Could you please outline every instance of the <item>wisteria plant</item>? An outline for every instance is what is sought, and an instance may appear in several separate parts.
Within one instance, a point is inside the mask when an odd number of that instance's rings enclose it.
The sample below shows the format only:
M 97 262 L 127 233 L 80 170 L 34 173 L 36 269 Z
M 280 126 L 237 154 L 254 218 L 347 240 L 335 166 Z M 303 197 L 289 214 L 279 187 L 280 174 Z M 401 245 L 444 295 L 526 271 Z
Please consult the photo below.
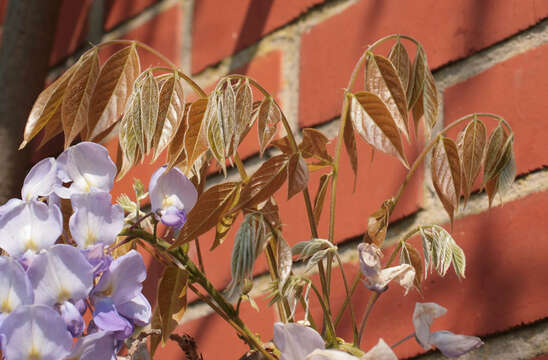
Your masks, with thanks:
M 12 199 L 0 208 L 0 359 L 107 359 L 148 359 L 171 338 L 177 340 L 189 359 L 201 359 L 192 338 L 172 334 L 185 313 L 188 290 L 194 293 L 235 330 L 251 349 L 243 358 L 295 360 L 312 359 L 397 359 L 392 348 L 413 337 L 426 349 L 435 347 L 448 357 L 457 357 L 483 344 L 479 338 L 442 331 L 430 332 L 430 324 L 448 310 L 434 303 L 417 303 L 409 322 L 412 335 L 390 347 L 382 339 L 368 352 L 359 348 L 371 309 L 392 280 L 406 289 L 420 290 L 422 280 L 434 270 L 443 277 L 452 265 L 459 279 L 465 277 L 465 254 L 447 230 L 435 224 L 423 224 L 403 235 L 395 245 L 385 242 L 389 220 L 411 178 L 428 154 L 433 186 L 452 223 L 462 196 L 466 205 L 481 170 L 490 205 L 496 194 L 504 192 L 514 180 L 513 133 L 508 123 L 496 114 L 480 113 L 466 115 L 443 128 L 436 126 L 440 98 L 422 45 L 411 37 L 394 34 L 383 38 L 369 46 L 358 61 L 345 91 L 334 155 L 327 150 L 328 138 L 316 129 L 304 128 L 299 143 L 274 97 L 256 81 L 244 75 L 225 75 L 209 95 L 160 53 L 137 41 L 116 40 L 94 46 L 39 95 L 29 116 L 21 148 L 40 133 L 42 145 L 63 132 L 65 149 L 57 158 L 44 158 L 31 169 L 22 186 L 21 199 Z M 335 242 L 335 208 L 341 153 L 345 149 L 356 177 L 358 165 L 356 134 L 378 151 L 395 156 L 408 171 L 397 193 L 369 216 L 362 242 L 357 247 L 361 272 L 353 279 L 347 279 Z M 265 255 L 271 279 L 268 295 L 279 316 L 272 341 L 260 337 L 243 322 L 239 314 L 243 300 L 252 302 L 254 260 Z M 310 228 L 292 248 L 284 238 L 278 207 L 273 197 L 287 181 L 289 198 L 301 193 Z M 231 265 L 232 280 L 224 290 L 217 289 L 207 277 L 202 259 L 222 245 L 239 215 L 243 220 L 234 237 Z M 134 182 L 135 195 L 121 195 L 114 206 L 110 195 L 114 182 L 146 158 L 156 160 L 168 156 L 152 176 L 147 189 L 139 179 Z M 237 150 L 253 126 L 257 126 L 259 150 L 274 153 L 252 174 L 247 173 Z M 149 252 L 164 265 L 154 309 L 141 290 L 147 272 L 139 251 Z M 226 174 L 226 167 L 236 165 L 240 179 L 207 186 L 207 176 L 213 162 Z M 346 300 L 339 310 L 330 304 L 333 265 L 342 273 L 342 287 Z M 427 143 L 412 163 L 404 152 L 404 141 L 417 142 L 421 119 Z M 358 317 L 351 302 L 357 286 L 364 286 L 372 292 L 364 314 Z M 144 50 L 165 61 L 167 67 L 154 67 L 141 71 L 139 55 Z M 100 142 L 116 131 L 120 139 L 115 163 Z M 353 337 L 341 340 L 336 330 L 345 311 L 349 311 Z M 209 252 L 203 254 L 197 238 L 215 229 Z M 324 205 L 329 207 L 327 235 L 317 232 Z M 309 310 L 310 297 L 315 297 L 322 310 L 322 318 L 314 318 Z M 123 47 L 101 64 L 99 53 L 112 46 Z M 309 176 L 320 176 L 319 187 L 311 197 L 308 186 Z M 379 44 L 393 43 L 387 56 L 376 54 Z M 458 125 L 463 128 L 456 139 L 448 138 L 448 131 Z M 422 240 L 422 252 L 409 241 L 417 234 Z M 382 266 L 381 257 L 384 251 L 392 251 L 388 261 Z M 310 270 L 318 271 L 319 284 L 310 279 Z M 485 124 L 487 120 L 496 122 L 489 136 Z M 190 245 L 197 249 L 196 263 L 189 254 Z M 417 52 L 412 62 L 408 54 L 409 47 Z M 286 131 L 278 137 L 279 123 Z M 297 261 L 306 266 L 293 267 Z

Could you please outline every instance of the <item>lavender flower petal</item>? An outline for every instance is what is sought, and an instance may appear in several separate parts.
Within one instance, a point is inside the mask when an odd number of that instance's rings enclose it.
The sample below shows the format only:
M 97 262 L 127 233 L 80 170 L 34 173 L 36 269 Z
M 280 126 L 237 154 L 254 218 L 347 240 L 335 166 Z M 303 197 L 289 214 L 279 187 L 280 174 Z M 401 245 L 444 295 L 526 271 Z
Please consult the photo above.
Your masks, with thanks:
M 305 359 L 307 355 L 318 349 L 325 349 L 325 343 L 321 336 L 313 329 L 309 327 L 295 323 L 284 324 L 279 322 L 274 324 L 274 343 L 281 353 L 281 360 L 300 360 Z
M 112 257 L 105 254 L 104 249 L 104 245 L 101 243 L 96 244 L 98 245 L 91 246 L 86 249 L 81 251 L 93 268 L 94 277 L 107 270 L 112 262 Z
M 63 198 L 67 198 L 69 194 L 83 193 L 99 191 L 108 192 L 112 189 L 113 184 L 116 173 L 116 166 L 110 158 L 107 149 L 100 145 L 92 142 L 82 142 L 67 149 L 58 157 L 57 161 L 59 169 L 57 174 L 58 178 L 64 182 L 72 182 L 67 191 L 63 188 L 58 186 L 55 190 L 58 195 Z
M 413 324 L 415 328 L 415 332 L 417 340 L 422 347 L 426 350 L 431 349 L 430 336 L 430 327 L 434 319 L 444 315 L 447 311 L 447 309 L 435 303 L 416 303 L 413 315 Z
M 69 301 L 65 301 L 59 306 L 59 310 L 62 318 L 66 325 L 67 329 L 73 337 L 79 337 L 82 335 L 85 325 L 84 320 L 81 314 L 74 304 Z
M 50 206 L 38 201 L 31 201 L 29 202 L 22 202 L 5 213 L 0 219 L 0 247 L 6 251 L 12 256 L 16 257 L 22 255 L 28 250 L 36 252 L 51 247 L 62 233 L 62 215 L 60 209 L 54 205 Z
M 71 234 L 79 247 L 84 249 L 96 244 L 101 243 L 108 246 L 114 242 L 118 233 L 122 230 L 124 222 L 124 212 L 120 205 L 112 205 L 110 194 L 105 192 L 95 192 L 84 194 L 75 194 L 71 196 L 71 201 L 74 212 L 70 217 L 69 224 Z
M 121 340 L 125 339 L 130 336 L 133 331 L 133 326 L 126 318 L 119 314 L 113 301 L 109 298 L 105 298 L 96 303 L 93 315 L 93 321 L 98 328 L 105 331 L 113 332 L 116 339 Z
M 43 305 L 24 305 L 19 307 L 7 316 L 0 326 L 0 331 L 3 335 L 3 353 L 6 358 L 10 360 L 24 360 L 29 359 L 52 360 L 58 360 L 64 358 L 70 351 L 72 344 L 72 338 L 59 314 L 53 308 Z
M 152 316 L 152 312 L 151 305 L 143 294 L 138 294 L 135 298 L 128 302 L 121 304 L 117 305 L 117 309 L 119 313 L 128 319 L 134 322 L 135 325 L 140 326 L 144 326 L 150 323 Z
M 56 177 L 57 169 L 55 158 L 49 157 L 42 160 L 33 166 L 25 178 L 21 193 L 22 199 L 25 201 L 35 200 L 39 196 L 48 196 L 52 191 L 55 184 L 60 184 L 60 180 Z
M 34 296 L 30 280 L 22 266 L 14 258 L 2 256 L 0 259 L 0 313 L 10 313 L 19 306 L 31 304 L 34 302 Z
M 458 335 L 445 330 L 435 332 L 430 335 L 430 343 L 435 346 L 446 356 L 452 358 L 458 357 L 483 345 L 482 340 L 478 337 L 462 335 Z
M 1 217 L 10 210 L 14 208 L 20 204 L 23 203 L 23 200 L 15 198 L 13 198 L 7 201 L 4 205 L 0 206 L 0 217 Z
M 360 359 L 347 353 L 342 351 L 329 349 L 325 350 L 316 349 L 311 353 L 307 356 L 305 360 L 358 360 Z
M 112 333 L 104 331 L 97 331 L 97 332 L 90 334 L 79 339 L 75 345 L 73 350 L 65 360 L 110 360 L 115 354 L 115 339 Z
M 398 360 L 396 356 L 390 347 L 386 343 L 383 339 L 379 339 L 378 343 L 365 354 L 362 358 L 362 360 Z
M 93 285 L 93 270 L 91 266 L 77 248 L 69 245 L 60 244 L 52 247 L 47 251 L 38 254 L 29 267 L 28 274 L 34 289 L 36 303 L 49 305 L 60 304 L 67 300 L 77 301 L 87 297 Z
M 95 287 L 92 294 L 92 299 L 99 299 L 105 297 L 112 297 L 116 304 L 123 304 L 135 298 L 142 291 L 142 283 L 146 277 L 146 269 L 141 255 L 136 250 L 131 250 L 126 254 L 112 261 L 108 270 L 104 272 L 101 278 Z

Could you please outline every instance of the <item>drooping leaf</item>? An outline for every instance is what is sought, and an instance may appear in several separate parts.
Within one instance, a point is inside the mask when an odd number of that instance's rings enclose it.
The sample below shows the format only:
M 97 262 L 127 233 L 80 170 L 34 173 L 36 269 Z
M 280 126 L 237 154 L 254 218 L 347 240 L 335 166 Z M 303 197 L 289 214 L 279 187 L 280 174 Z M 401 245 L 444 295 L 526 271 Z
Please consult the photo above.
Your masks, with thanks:
M 289 156 L 295 153 L 292 148 L 287 135 L 278 139 L 272 140 L 271 144 L 276 147 L 283 153 Z
M 231 260 L 231 267 L 232 279 L 226 290 L 226 295 L 229 300 L 234 300 L 242 294 L 243 287 L 246 281 L 252 280 L 253 274 L 253 269 L 254 261 L 260 253 L 262 245 L 266 242 L 266 229 L 261 217 L 256 216 L 252 214 L 248 214 L 244 219 L 235 237 Z
M 332 172 L 327 174 L 323 174 L 320 178 L 318 189 L 314 201 L 314 206 L 313 211 L 316 224 L 319 224 L 319 222 L 323 208 L 323 206 L 326 196 L 330 178 L 332 177 Z
M 201 98 L 191 104 L 188 112 L 187 121 L 187 130 L 184 139 L 184 148 L 187 155 L 187 164 L 188 168 L 191 168 L 195 161 L 208 149 L 208 145 L 206 133 L 206 119 L 204 116 L 208 102 L 208 98 Z
M 287 167 L 288 169 L 288 199 L 292 198 L 293 196 L 307 188 L 309 177 L 309 173 L 307 165 L 303 157 L 299 154 L 295 154 L 290 157 Z
M 239 200 L 241 187 L 242 186 L 238 185 L 234 195 L 231 200 L 231 202 L 226 209 L 227 215 L 220 218 L 216 226 L 216 232 L 214 241 L 210 249 L 210 251 L 214 250 L 218 246 L 223 243 L 227 236 L 229 231 L 234 223 L 235 220 L 238 214 L 237 212 L 229 212 L 235 206 L 236 206 Z
M 444 137 L 440 137 L 435 146 L 432 152 L 431 167 L 432 181 L 437 194 L 445 209 L 450 217 L 452 224 L 454 217 L 454 213 L 458 206 L 458 202 L 460 194 L 461 184 L 461 175 L 460 162 L 458 150 L 453 140 Z
M 420 120 L 424 116 L 424 124 L 427 135 L 430 136 L 433 128 L 437 121 L 439 110 L 439 98 L 434 78 L 428 66 L 426 55 L 422 47 L 420 45 L 417 50 L 417 54 L 414 62 L 412 78 L 413 82 L 413 87 L 410 94 L 408 94 L 408 109 L 412 109 L 415 128 L 417 134 Z
M 93 140 L 99 136 L 102 132 L 109 128 L 118 121 L 124 109 L 126 102 L 132 91 L 133 84 L 140 72 L 140 64 L 135 43 L 118 51 L 109 58 L 101 68 L 97 82 L 91 97 L 88 118 L 87 131 L 86 140 Z
M 236 94 L 233 86 L 230 80 L 224 82 L 225 86 L 220 90 L 221 92 L 217 98 L 218 102 L 217 110 L 219 115 L 220 125 L 222 128 L 222 133 L 224 140 L 225 150 L 224 148 L 225 157 L 231 154 L 234 147 L 233 141 L 236 131 Z
M 474 120 L 467 125 L 462 134 L 462 141 L 458 143 L 459 153 L 461 155 L 462 165 L 462 187 L 465 205 L 468 200 L 474 183 L 481 169 L 482 163 L 486 140 L 486 129 L 483 123 L 475 117 Z
M 174 166 L 178 166 L 182 161 L 186 160 L 186 153 L 184 150 L 184 140 L 187 133 L 187 125 L 188 123 L 187 118 L 192 108 L 192 104 L 190 107 L 185 107 L 185 111 L 183 114 L 183 118 L 178 123 L 171 138 L 168 146 L 167 157 L 168 169 L 170 169 Z
M 260 151 L 261 155 L 263 154 L 265 149 L 275 136 L 277 131 L 277 126 L 280 121 L 282 116 L 281 111 L 272 97 L 268 96 L 261 101 L 256 117 L 257 116 L 259 140 Z
M 427 67 L 425 70 L 425 78 L 422 97 L 422 106 L 424 115 L 425 123 L 425 127 L 427 131 L 429 137 L 436 123 L 438 118 L 439 108 L 439 101 L 437 89 L 434 78 L 432 74 Z
M 497 162 L 493 168 L 491 177 L 485 185 L 489 200 L 489 206 L 491 206 L 494 198 L 497 193 L 502 194 L 512 185 L 516 174 L 516 169 L 513 148 L 513 134 L 506 138 L 506 140 L 500 152 Z
M 76 67 L 74 66 L 67 70 L 56 80 L 44 90 L 40 94 L 33 105 L 25 126 L 24 135 L 23 140 L 18 149 L 24 148 L 29 141 L 37 135 L 43 127 L 54 118 L 61 124 L 61 107 L 63 99 L 66 93 L 65 91 L 71 77 Z M 55 130 L 56 126 L 51 128 Z
M 392 199 L 384 201 L 380 208 L 370 215 L 368 219 L 367 233 L 367 237 L 366 242 L 374 244 L 381 247 L 386 237 L 386 234 L 389 223 L 389 219 L 394 203 Z
M 249 80 L 246 79 L 240 82 L 236 90 L 235 105 L 235 127 L 233 147 L 231 154 L 234 155 L 238 147 L 251 127 L 252 123 L 253 99 L 252 90 L 249 84 Z
M 388 57 L 391 62 L 396 70 L 402 84 L 404 90 L 407 91 L 410 81 L 411 65 L 409 57 L 407 51 L 399 38 L 390 51 Z
M 375 94 L 383 101 L 400 131 L 408 138 L 409 137 L 408 122 L 408 115 L 406 93 L 406 88 L 404 88 L 396 70 L 389 60 L 379 55 L 369 55 L 366 70 L 366 76 L 365 89 Z
M 267 199 L 275 193 L 284 183 L 287 175 L 288 157 L 284 155 L 278 155 L 264 162 L 260 168 L 250 177 L 249 181 L 242 190 L 240 200 L 240 202 L 236 208 L 238 210 L 247 207 L 252 207 Z
M 329 154 L 327 150 L 327 144 L 330 140 L 320 131 L 315 129 L 309 128 L 304 128 L 302 131 L 303 135 L 303 139 L 298 147 L 301 152 L 303 157 L 306 159 L 312 158 L 317 161 L 317 165 L 328 165 L 332 163 L 333 159 Z
M 503 152 L 503 149 L 508 137 L 503 127 L 499 124 L 492 132 L 489 138 L 485 154 L 483 177 L 483 184 L 485 185 L 487 182 L 495 177 L 497 172 L 497 164 L 498 164 Z
M 350 113 L 345 118 L 346 123 L 344 127 L 343 137 L 346 150 L 350 160 L 351 167 L 353 171 L 354 175 L 354 191 L 356 186 L 358 166 L 358 157 L 356 141 L 354 133 L 353 125 L 352 125 L 350 117 Z M 350 109 L 347 110 L 350 111 Z
M 263 216 L 266 222 L 271 226 L 276 229 L 280 229 L 282 224 L 279 214 L 279 207 L 275 202 L 273 197 L 270 197 L 259 209 Z
M 403 147 L 400 134 L 397 126 L 385 105 L 379 97 L 372 93 L 368 92 L 360 92 L 355 94 L 351 94 L 351 116 L 354 127 L 363 138 L 367 142 L 376 149 L 386 153 L 397 157 L 404 165 L 407 169 L 409 167 L 403 151 Z
M 185 109 L 183 82 L 176 71 L 168 76 L 160 86 L 159 99 L 158 117 L 156 129 L 153 139 L 152 144 L 154 151 L 153 161 L 157 160 L 160 154 L 168 145 L 175 131 L 180 125 Z
M 39 149 L 55 137 L 63 132 L 60 108 L 52 117 L 48 122 L 43 129 L 42 136 L 40 140 L 40 144 L 38 145 L 37 149 Z
M 416 103 L 422 95 L 423 91 L 426 74 L 427 66 L 426 54 L 424 52 L 423 48 L 419 45 L 413 64 L 412 74 L 411 76 L 412 82 L 409 86 L 412 90 L 408 91 L 407 97 L 408 101 L 408 109 L 412 109 Z
M 459 278 L 465 278 L 465 271 L 466 261 L 464 253 L 451 236 L 449 232 L 439 225 L 421 226 L 420 231 L 422 239 L 425 263 L 424 272 L 426 277 L 428 273 L 435 269 L 440 275 L 444 277 L 452 262 L 456 273 Z
M 278 275 L 279 279 L 280 287 L 283 287 L 291 272 L 292 266 L 292 253 L 291 248 L 281 236 L 278 241 L 277 254 Z
M 142 127 L 139 88 L 137 88 L 130 96 L 125 109 L 124 114 L 120 123 L 119 138 L 119 149 L 122 155 L 122 164 L 118 174 L 118 179 L 121 179 L 127 172 L 133 166 L 141 160 L 144 147 L 144 136 Z
M 407 242 L 405 242 L 401 249 L 400 258 L 400 264 L 410 264 L 415 270 L 414 285 L 420 290 L 421 283 L 424 276 L 425 275 L 422 258 L 419 251 L 412 245 Z
M 99 75 L 99 60 L 97 47 L 83 55 L 75 66 L 75 69 L 67 85 L 66 94 L 63 98 L 61 109 L 61 115 L 63 131 L 65 135 L 65 150 L 82 131 L 86 126 L 88 122 L 88 113 L 91 96 Z
M 141 116 L 141 126 L 143 130 L 144 144 L 143 153 L 148 154 L 152 147 L 152 143 L 156 130 L 158 116 L 159 102 L 159 89 L 157 81 L 150 70 L 145 72 L 139 85 L 141 86 L 140 96 Z
M 186 223 L 181 230 L 177 239 L 172 247 L 176 247 L 193 240 L 197 237 L 206 232 L 217 224 L 232 202 L 233 198 L 236 194 L 239 187 L 237 182 L 228 182 L 213 186 L 199 196 L 196 204 L 193 209 L 189 212 Z
M 223 131 L 223 126 L 220 117 L 220 113 L 221 109 L 219 109 L 220 99 L 221 94 L 216 90 L 209 95 L 209 101 L 205 113 L 204 118 L 206 122 L 207 138 L 209 149 L 223 171 L 226 175 L 226 168 L 225 159 L 226 161 L 225 150 L 226 146 Z
M 162 339 L 163 343 L 167 342 L 169 336 L 177 326 L 185 312 L 187 303 L 187 295 L 188 273 L 177 266 L 170 266 L 166 267 L 158 285 L 157 304 L 161 321 Z
M 159 329 L 161 330 L 162 325 L 161 318 L 158 306 L 155 306 L 153 312 L 150 326 L 151 326 L 152 329 Z M 150 352 L 151 356 L 154 356 L 155 352 L 160 344 L 162 343 L 162 334 L 160 333 L 158 334 L 153 334 L 151 335 L 150 346 Z

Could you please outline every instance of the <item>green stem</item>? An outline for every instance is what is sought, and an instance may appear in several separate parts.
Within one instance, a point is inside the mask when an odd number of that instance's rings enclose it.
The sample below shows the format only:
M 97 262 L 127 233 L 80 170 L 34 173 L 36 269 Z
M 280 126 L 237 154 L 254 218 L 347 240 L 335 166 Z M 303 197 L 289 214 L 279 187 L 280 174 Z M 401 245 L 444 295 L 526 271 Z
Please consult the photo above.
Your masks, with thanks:
M 360 343 L 364 332 L 366 323 L 374 305 L 378 299 L 381 293 L 377 292 L 374 292 L 374 294 L 372 294 L 370 298 L 367 306 L 366 311 L 362 320 L 358 337 L 358 344 Z
M 335 319 L 334 326 L 337 327 L 340 322 L 345 311 L 347 306 L 350 304 L 351 298 L 353 295 L 356 289 L 358 284 L 361 277 L 361 272 L 357 272 L 357 273 L 353 281 L 352 286 L 350 290 L 350 295 L 345 298 L 344 302 L 339 311 Z
M 270 275 L 272 280 L 279 280 L 279 275 L 277 271 L 277 264 L 276 259 L 273 248 L 273 241 L 270 241 L 267 245 L 266 252 L 267 261 L 269 268 Z M 286 298 L 282 296 L 282 301 L 277 301 L 278 312 L 280 316 L 280 320 L 284 323 L 286 323 L 291 313 L 289 305 Z M 272 238 L 272 240 L 275 238 L 275 234 Z
M 416 335 L 417 334 L 413 333 L 409 335 L 400 340 L 391 346 L 392 350 L 393 349 L 406 341 L 411 339 L 415 337 Z
M 332 322 L 327 322 L 327 342 L 326 347 L 330 347 L 328 346 L 336 343 L 336 339 L 335 330 Z M 308 279 L 304 279 L 310 284 L 310 286 L 315 293 L 321 306 L 324 313 L 326 315 L 329 311 L 325 302 L 322 296 L 316 287 L 313 283 L 313 282 Z
M 246 184 L 249 180 L 249 178 L 247 174 L 243 163 L 238 153 L 236 152 L 234 155 L 234 161 L 236 165 L 241 178 L 244 184 Z
M 238 327 L 243 338 L 247 341 L 249 345 L 255 348 L 259 351 L 269 360 L 277 360 L 273 355 L 266 351 L 259 339 L 251 332 L 237 314 L 233 306 L 225 300 L 223 296 L 191 260 L 191 259 L 178 248 L 170 251 L 171 244 L 160 239 L 155 238 L 147 232 L 139 229 L 124 229 L 120 235 L 131 236 L 135 236 L 140 238 L 170 256 L 173 263 L 182 268 L 188 272 L 191 280 L 198 283 L 211 297 L 226 316 Z
M 205 269 L 202 256 L 199 240 L 199 238 L 196 238 L 195 241 L 194 241 L 197 253 L 198 263 L 199 266 L 201 271 L 205 274 Z
M 313 209 L 310 197 L 307 186 L 303 191 L 303 195 L 312 236 L 314 238 L 318 238 L 318 232 L 313 213 Z M 330 295 L 329 288 L 329 280 L 330 276 L 326 276 L 325 270 L 322 262 L 318 262 L 318 270 L 325 302 L 327 303 L 329 310 L 330 306 L 329 299 Z M 298 146 L 288 121 L 283 112 L 281 112 L 281 120 L 287 134 L 291 148 L 294 153 L 298 153 Z M 244 75 L 228 75 L 227 78 L 232 79 L 247 79 L 251 85 L 252 85 L 266 97 L 272 97 L 271 94 L 253 79 Z M 330 324 L 329 326 L 333 327 L 330 311 L 328 313 L 324 313 L 325 322 Z M 328 261 L 327 265 L 330 273 L 332 259 L 332 255 L 328 255 Z
M 345 289 L 346 293 L 346 297 L 349 301 L 351 317 L 353 332 L 353 336 L 354 346 L 359 347 L 358 333 L 357 329 L 356 318 L 353 306 L 351 299 L 351 295 L 346 276 L 342 261 L 341 261 L 340 257 L 336 252 L 335 256 L 337 260 L 342 276 Z

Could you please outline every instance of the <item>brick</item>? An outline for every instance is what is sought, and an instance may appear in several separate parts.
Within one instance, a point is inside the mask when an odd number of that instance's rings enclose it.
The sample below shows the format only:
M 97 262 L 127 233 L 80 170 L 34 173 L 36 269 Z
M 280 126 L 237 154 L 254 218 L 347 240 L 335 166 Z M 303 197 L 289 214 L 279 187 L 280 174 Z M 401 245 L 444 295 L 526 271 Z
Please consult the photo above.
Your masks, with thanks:
M 544 45 L 496 65 L 484 72 L 452 87 L 447 89 L 444 95 L 445 103 L 444 107 L 446 123 L 453 121 L 460 117 L 473 112 L 491 112 L 501 116 L 507 120 L 515 133 L 515 154 L 518 174 L 523 174 L 542 167 L 548 164 L 546 156 L 546 136 L 548 136 L 546 115 L 548 111 L 548 103 L 538 100 L 538 95 L 548 92 L 548 82 L 538 80 L 546 74 L 545 64 L 548 57 L 548 45 Z M 492 128 L 496 121 L 486 119 L 485 123 Z
M 548 360 L 548 355 L 540 355 L 542 356 L 538 356 L 530 360 Z
M 303 35 L 301 49 L 300 93 L 300 106 L 299 110 L 301 127 L 328 121 L 339 114 L 343 96 L 342 89 L 346 86 L 353 67 L 367 45 L 388 34 L 399 33 L 412 36 L 422 43 L 427 53 L 430 67 L 437 68 L 444 64 L 469 55 L 479 50 L 504 39 L 536 23 L 548 14 L 548 3 L 534 0 L 523 1 L 511 0 L 494 3 L 465 0 L 446 2 L 430 0 L 418 2 L 360 2 L 355 5 L 315 26 Z M 444 19 L 442 27 L 439 19 Z
M 264 1 L 240 0 L 220 1 L 210 0 L 203 0 L 195 3 L 193 27 L 192 73 L 198 72 L 208 65 L 214 64 L 224 58 L 257 42 L 260 38 L 294 19 L 311 7 L 324 1 L 322 0 L 304 0 L 296 2 L 289 0 Z
M 548 203 L 548 192 L 536 193 L 485 212 L 456 220 L 453 232 L 446 226 L 467 256 L 466 280 L 459 281 L 451 268 L 444 279 L 435 274 L 429 275 L 423 286 L 423 298 L 414 291 L 403 297 L 403 289 L 395 283 L 380 297 L 371 314 L 361 346 L 366 351 L 381 337 L 390 345 L 415 331 L 411 320 L 415 302 L 435 302 L 447 308 L 449 313 L 433 322 L 432 331 L 446 329 L 456 333 L 481 336 L 500 332 L 525 323 L 530 323 L 548 316 L 545 304 L 548 293 L 548 285 L 545 280 L 545 255 L 548 250 L 548 236 L 537 220 L 543 217 Z M 345 298 L 338 269 L 333 272 L 335 277 L 332 281 L 334 289 L 331 298 L 332 308 L 338 310 Z M 358 320 L 362 317 L 370 294 L 368 290 L 359 285 L 353 299 Z M 399 358 L 405 358 L 425 351 L 411 340 L 395 348 Z M 347 315 L 340 324 L 337 335 L 348 340 L 352 339 L 351 323 Z M 345 264 L 347 278 L 352 279 L 359 270 L 358 264 Z M 410 242 L 421 249 L 420 238 L 413 238 Z M 393 248 L 385 250 L 385 262 Z M 319 313 L 317 307 L 313 313 Z
M 198 347 L 199 352 L 203 354 L 204 359 L 237 359 L 248 351 L 249 347 L 242 340 L 237 337 L 235 330 L 218 315 L 215 313 L 204 318 L 184 323 L 174 332 L 181 334 L 188 334 L 194 337 Z M 276 320 L 276 316 L 272 307 L 267 306 L 269 299 L 255 298 L 256 301 L 261 311 L 258 313 L 246 302 L 241 305 L 240 316 L 251 331 L 260 334 L 263 341 L 269 341 L 273 335 L 273 325 Z M 165 348 L 158 348 L 155 358 L 161 359 L 184 358 L 184 354 L 173 341 L 169 341 Z
M 180 4 L 176 4 L 171 7 L 159 13 L 153 18 L 145 23 L 131 30 L 122 36 L 121 39 L 133 40 L 137 40 L 142 42 L 159 52 L 177 65 L 180 64 L 180 56 L 182 41 L 181 29 L 182 23 L 182 13 L 180 9 Z M 168 66 L 162 60 L 145 50 L 139 49 L 142 70 L 154 66 Z M 114 47 L 110 47 L 104 50 L 106 54 L 110 54 L 114 53 Z
M 55 37 L 52 52 L 50 56 L 50 65 L 55 65 L 74 52 L 84 44 L 88 28 L 87 14 L 92 0 L 78 1 L 64 0 L 62 3 L 57 25 Z
M 135 16 L 148 7 L 161 0 L 106 0 L 105 2 L 104 28 L 106 32 L 110 30 L 120 23 Z

